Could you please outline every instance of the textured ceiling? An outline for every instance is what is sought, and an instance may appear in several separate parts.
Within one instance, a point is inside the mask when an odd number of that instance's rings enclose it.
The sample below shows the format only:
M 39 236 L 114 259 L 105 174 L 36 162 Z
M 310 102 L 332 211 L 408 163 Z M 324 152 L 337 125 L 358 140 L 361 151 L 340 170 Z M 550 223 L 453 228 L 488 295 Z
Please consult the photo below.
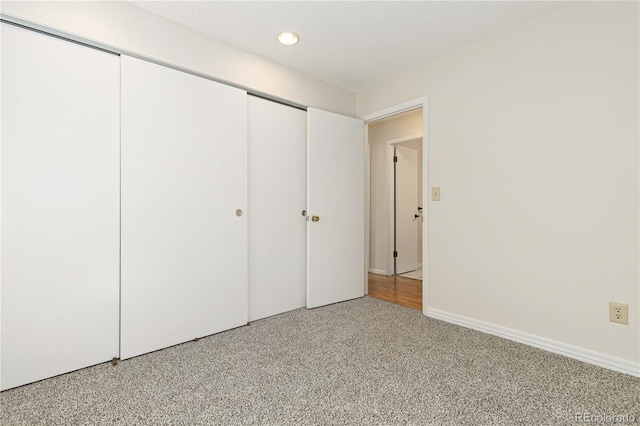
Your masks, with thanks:
M 506 30 L 568 4 L 564 2 L 520 1 L 312 1 L 132 1 L 135 5 L 183 24 L 221 40 L 294 69 L 353 91 L 357 91 L 424 64 L 431 60 L 495 33 Z M 277 33 L 285 30 L 297 32 L 301 41 L 293 47 L 280 46 L 276 40 Z

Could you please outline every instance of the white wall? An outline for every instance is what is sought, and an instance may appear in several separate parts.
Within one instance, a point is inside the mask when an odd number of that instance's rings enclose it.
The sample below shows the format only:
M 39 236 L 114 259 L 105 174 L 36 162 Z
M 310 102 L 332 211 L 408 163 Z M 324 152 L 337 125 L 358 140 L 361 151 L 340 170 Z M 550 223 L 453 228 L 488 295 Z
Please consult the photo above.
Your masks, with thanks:
M 1 13 L 8 17 L 21 19 L 50 29 L 121 50 L 133 54 L 208 75 L 258 92 L 306 106 L 311 106 L 329 111 L 353 116 L 355 111 L 355 94 L 349 91 L 275 63 L 222 42 L 204 34 L 126 2 L 113 1 L 95 2 L 33 2 L 1 1 L 0 6 Z
M 357 110 L 361 115 L 428 94 L 429 98 L 429 185 L 442 187 L 441 202 L 429 202 L 429 236 L 428 307 L 528 333 L 637 363 L 640 359 L 639 298 L 639 56 L 638 3 L 587 2 L 568 7 L 504 33 L 500 33 L 357 95 Z M 608 322 L 608 301 L 629 303 L 629 326 Z
M 371 246 L 370 257 L 370 269 L 379 272 L 384 271 L 390 274 L 393 270 L 388 270 L 388 257 L 389 239 L 388 230 L 390 217 L 388 213 L 385 158 L 386 152 L 386 141 L 422 133 L 422 109 L 396 117 L 369 124 L 369 135 L 371 166 L 370 208 L 371 213 L 370 222 L 370 242 Z M 422 158 L 422 150 L 418 151 L 419 159 L 419 170 L 421 170 Z M 419 191 L 423 187 L 420 182 Z

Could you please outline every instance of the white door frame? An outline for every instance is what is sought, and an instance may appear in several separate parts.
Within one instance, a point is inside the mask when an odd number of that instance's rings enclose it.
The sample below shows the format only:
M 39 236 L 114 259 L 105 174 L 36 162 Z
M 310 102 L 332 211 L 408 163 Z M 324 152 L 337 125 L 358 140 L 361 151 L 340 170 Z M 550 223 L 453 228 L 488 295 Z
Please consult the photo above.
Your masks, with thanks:
M 423 133 L 419 133 L 386 141 L 385 162 L 385 180 L 387 191 L 387 215 L 388 219 L 387 228 L 388 241 L 387 254 L 387 265 L 386 267 L 387 275 L 391 276 L 395 273 L 393 252 L 395 248 L 394 244 L 395 238 L 395 219 L 393 206 L 395 197 L 394 190 L 394 164 L 392 160 L 394 155 L 394 150 L 395 146 L 401 143 L 423 138 Z
M 365 218 L 365 277 L 368 276 L 370 257 L 370 149 L 368 138 L 368 123 L 405 112 L 421 108 L 423 112 L 423 218 L 423 255 L 422 259 L 423 269 L 423 313 L 427 308 L 428 268 L 429 202 L 429 165 L 428 156 L 429 152 L 428 129 L 428 95 L 415 99 L 358 117 L 365 122 L 365 166 L 366 170 L 365 201 L 365 205 L 367 206 Z M 365 278 L 365 294 L 368 294 L 368 280 Z

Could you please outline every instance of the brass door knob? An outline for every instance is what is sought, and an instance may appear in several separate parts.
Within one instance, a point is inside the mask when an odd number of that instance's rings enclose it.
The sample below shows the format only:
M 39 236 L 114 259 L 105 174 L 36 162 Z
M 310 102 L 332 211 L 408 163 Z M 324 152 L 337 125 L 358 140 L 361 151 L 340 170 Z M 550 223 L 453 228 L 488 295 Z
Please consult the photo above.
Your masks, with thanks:
M 311 220 L 314 222 L 318 222 L 320 220 L 319 216 L 315 215 L 313 215 Z

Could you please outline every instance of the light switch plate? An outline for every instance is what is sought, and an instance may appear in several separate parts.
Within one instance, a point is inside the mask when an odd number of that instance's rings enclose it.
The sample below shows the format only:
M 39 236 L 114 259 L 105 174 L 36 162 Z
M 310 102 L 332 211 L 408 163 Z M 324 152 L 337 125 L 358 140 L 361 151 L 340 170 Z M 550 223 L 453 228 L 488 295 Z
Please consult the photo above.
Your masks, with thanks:
M 440 201 L 440 187 L 432 187 L 432 201 Z

